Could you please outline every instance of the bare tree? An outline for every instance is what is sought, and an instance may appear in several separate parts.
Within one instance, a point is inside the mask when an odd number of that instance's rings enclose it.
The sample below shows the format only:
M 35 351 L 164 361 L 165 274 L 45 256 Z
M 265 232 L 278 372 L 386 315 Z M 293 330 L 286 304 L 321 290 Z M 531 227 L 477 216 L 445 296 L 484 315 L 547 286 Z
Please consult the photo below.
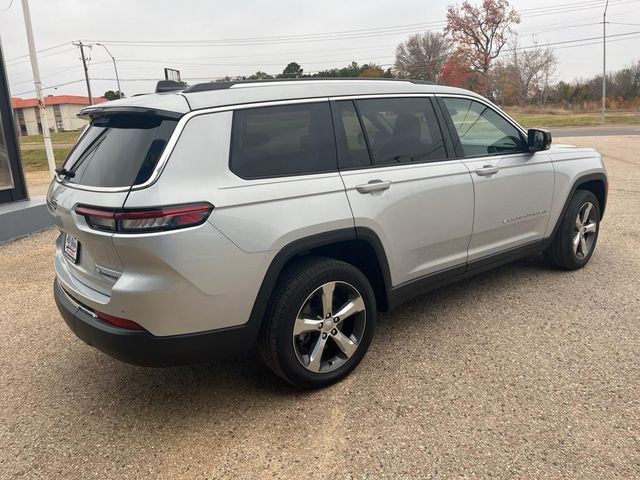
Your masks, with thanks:
M 557 59 L 552 49 L 543 47 L 536 46 L 533 48 L 521 49 L 517 47 L 517 40 L 511 52 L 511 64 L 518 77 L 519 103 L 526 104 L 533 100 L 539 100 L 539 103 L 544 103 L 545 92 L 554 73 L 557 65 Z
M 438 81 L 440 72 L 450 53 L 451 49 L 445 37 L 441 33 L 428 32 L 420 34 L 412 34 L 407 39 L 396 47 L 396 57 L 394 67 L 396 75 L 401 78 L 410 78 L 423 80 Z
M 510 5 L 508 0 L 484 0 L 480 7 L 471 4 L 465 0 L 461 7 L 450 5 L 447 10 L 447 24 L 445 31 L 458 45 L 459 49 L 465 53 L 470 63 L 475 71 L 482 74 L 485 80 L 485 94 L 489 93 L 489 71 L 493 62 L 500 54 L 503 48 L 513 33 L 512 25 L 520 23 L 520 16 Z

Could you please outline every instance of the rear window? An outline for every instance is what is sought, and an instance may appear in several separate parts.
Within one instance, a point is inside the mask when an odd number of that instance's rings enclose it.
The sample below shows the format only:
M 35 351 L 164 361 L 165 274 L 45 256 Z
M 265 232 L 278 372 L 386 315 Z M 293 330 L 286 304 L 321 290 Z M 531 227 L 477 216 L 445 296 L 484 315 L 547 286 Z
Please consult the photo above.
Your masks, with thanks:
M 318 103 L 300 104 L 237 110 L 234 114 L 230 167 L 233 172 L 245 179 L 310 174 L 337 170 L 337 162 L 331 114 L 328 102 Z
M 65 182 L 96 187 L 125 187 L 143 183 L 149 179 L 178 121 L 165 118 L 136 115 L 116 115 L 94 119 L 88 129 L 71 152 L 64 164 L 64 168 L 76 174 L 72 177 L 66 177 Z

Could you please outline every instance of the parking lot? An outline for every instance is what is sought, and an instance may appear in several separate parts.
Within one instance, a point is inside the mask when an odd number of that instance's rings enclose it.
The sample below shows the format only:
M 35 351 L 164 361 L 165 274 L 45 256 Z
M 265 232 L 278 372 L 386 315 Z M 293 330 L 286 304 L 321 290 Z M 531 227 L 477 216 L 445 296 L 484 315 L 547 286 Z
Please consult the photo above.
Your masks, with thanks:
M 584 270 L 568 273 L 547 268 L 541 258 L 532 257 L 426 295 L 380 317 L 378 331 L 368 355 L 358 369 L 342 383 L 322 391 L 300 392 L 286 385 L 253 358 L 177 368 L 149 369 L 120 363 L 86 346 L 73 336 L 59 316 L 52 297 L 54 230 L 0 246 L 0 478 L 407 478 L 640 478 L 640 143 L 640 136 L 559 138 L 556 142 L 595 146 L 603 152 L 610 177 L 609 202 L 594 257 Z

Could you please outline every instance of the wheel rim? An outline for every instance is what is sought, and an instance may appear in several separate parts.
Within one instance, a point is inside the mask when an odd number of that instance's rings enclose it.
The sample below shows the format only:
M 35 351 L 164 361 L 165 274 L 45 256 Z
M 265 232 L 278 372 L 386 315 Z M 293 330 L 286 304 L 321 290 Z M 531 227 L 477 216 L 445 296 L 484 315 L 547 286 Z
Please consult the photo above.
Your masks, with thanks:
M 594 206 L 591 202 L 587 202 L 580 208 L 575 220 L 575 225 L 573 233 L 572 242 L 573 251 L 577 259 L 583 259 L 589 255 L 594 244 L 597 231 L 597 227 L 596 210 Z
M 323 284 L 311 293 L 303 303 L 297 315 L 292 332 L 294 351 L 299 362 L 308 370 L 314 373 L 326 373 L 336 370 L 349 361 L 358 349 L 364 335 L 366 320 L 366 307 L 362 296 L 355 287 L 345 282 L 336 281 Z

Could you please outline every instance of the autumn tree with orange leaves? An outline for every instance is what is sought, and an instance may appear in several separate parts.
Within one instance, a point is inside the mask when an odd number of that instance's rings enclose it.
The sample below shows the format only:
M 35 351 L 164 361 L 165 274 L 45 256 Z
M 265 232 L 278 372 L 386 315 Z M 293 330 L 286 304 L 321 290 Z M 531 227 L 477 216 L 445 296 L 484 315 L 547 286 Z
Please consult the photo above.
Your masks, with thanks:
M 510 38 L 514 34 L 513 25 L 520 23 L 520 16 L 510 5 L 508 0 L 484 0 L 480 6 L 475 6 L 465 0 L 461 7 L 450 5 L 447 9 L 447 24 L 445 31 L 457 45 L 459 55 L 463 56 L 474 72 L 481 74 L 483 79 L 483 92 L 485 96 L 490 93 L 489 82 L 489 74 L 493 61 L 498 57 Z

